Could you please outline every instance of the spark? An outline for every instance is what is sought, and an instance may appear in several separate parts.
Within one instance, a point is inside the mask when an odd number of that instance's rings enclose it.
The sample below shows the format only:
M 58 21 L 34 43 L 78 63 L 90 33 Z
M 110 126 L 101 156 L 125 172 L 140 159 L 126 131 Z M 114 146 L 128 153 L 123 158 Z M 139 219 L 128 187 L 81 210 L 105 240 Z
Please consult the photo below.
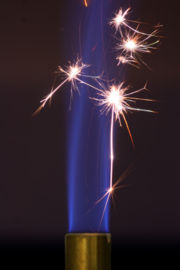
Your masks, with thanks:
M 137 27 L 133 28 L 129 23 L 130 22 L 135 23 L 138 27 L 140 23 L 140 22 L 129 20 L 126 18 L 128 15 L 131 9 L 131 8 L 126 9 L 123 13 L 123 8 L 120 8 L 118 12 L 116 12 L 114 16 L 110 22 L 110 26 L 111 24 L 116 30 L 117 31 L 119 30 L 121 34 L 122 35 L 123 35 L 122 28 L 123 26 L 126 29 L 128 29 L 134 33 L 147 36 L 151 35 L 156 36 L 158 30 L 154 31 L 150 34 L 139 31 Z
M 127 36 L 122 38 L 122 39 L 117 46 L 117 50 L 119 51 L 120 50 L 121 51 L 119 56 L 116 58 L 119 60 L 118 65 L 121 63 L 125 64 L 127 63 L 132 65 L 137 66 L 141 63 L 147 66 L 145 62 L 142 60 L 141 55 L 141 54 L 148 53 L 148 54 L 152 52 L 152 50 L 156 49 L 159 42 L 159 40 L 157 40 L 150 42 L 150 40 L 153 36 L 153 34 L 150 34 L 147 36 L 145 38 L 138 34 L 132 35 L 128 34 Z
M 103 220 L 106 209 L 108 205 L 109 200 L 110 200 L 113 195 L 115 190 L 118 189 L 119 189 L 119 190 L 124 188 L 128 186 L 129 185 L 124 185 L 118 186 L 117 183 L 116 184 L 112 186 L 112 187 L 107 190 L 107 192 L 95 203 L 97 204 L 99 203 L 106 198 L 105 203 L 101 217 L 99 225 L 99 229 L 101 225 Z
M 129 13 L 130 9 L 129 7 L 127 10 L 126 9 L 124 13 L 122 9 L 120 9 L 117 13 L 116 12 L 114 17 L 110 22 L 110 26 L 111 24 L 114 28 L 115 26 L 116 31 L 122 26 L 120 25 L 125 25 L 126 19 L 126 15 Z
M 84 3 L 85 7 L 89 7 L 88 6 L 87 0 L 84 0 Z
M 137 68 L 139 65 L 138 61 L 134 58 L 126 55 L 127 56 L 120 55 L 116 57 L 117 62 L 118 60 L 117 66 L 120 66 L 121 64 L 125 65 L 123 64 L 128 64 L 133 66 Z
M 118 65 L 122 64 L 120 63 L 125 64 L 129 62 L 128 58 L 127 58 L 124 56 L 119 56 L 116 58 L 118 61 Z
M 46 104 L 52 97 L 66 82 L 70 82 L 71 84 L 72 89 L 78 89 L 77 86 L 76 82 L 83 73 L 83 70 L 89 66 L 87 65 L 82 63 L 81 60 L 78 59 L 75 63 L 76 64 L 70 64 L 67 68 L 63 69 L 60 65 L 58 68 L 58 69 L 57 73 L 65 76 L 65 79 L 54 89 L 43 99 L 41 101 L 42 105 L 40 106 L 44 107 Z
M 84 78 L 89 78 L 95 80 L 99 79 L 102 77 L 100 76 L 94 76 L 86 75 L 83 70 L 90 66 L 89 65 L 82 63 L 83 62 L 79 59 L 77 59 L 77 61 L 73 64 L 69 64 L 66 68 L 62 68 L 61 66 L 58 67 L 57 74 L 64 77 L 64 80 L 57 85 L 57 87 L 53 88 L 47 96 L 40 101 L 41 105 L 40 106 L 34 113 L 34 115 L 36 114 L 45 107 L 46 103 L 53 97 L 55 93 L 59 90 L 67 83 L 71 83 L 71 98 L 73 94 L 73 90 L 79 91 L 77 82 L 78 83 L 83 84 L 93 89 L 98 90 L 100 90 L 99 89 L 84 80 Z
M 119 178 L 111 188 L 110 188 L 97 200 L 95 205 L 99 204 L 99 203 L 105 199 L 106 199 L 101 218 L 99 225 L 99 229 L 100 227 L 100 226 L 104 217 L 105 212 L 110 198 L 113 198 L 114 193 L 116 190 L 120 190 L 129 187 L 129 184 L 123 184 L 123 182 L 130 174 L 134 168 L 134 164 L 132 163 L 121 175 Z
M 137 46 L 138 47 L 135 39 L 129 39 L 125 41 L 124 42 L 124 46 L 125 50 L 127 50 L 133 52 L 137 50 Z
M 121 126 L 121 116 L 126 114 L 129 110 L 132 111 L 143 111 L 154 112 L 150 110 L 146 110 L 134 107 L 131 104 L 136 100 L 153 101 L 155 100 L 149 99 L 145 99 L 137 97 L 131 96 L 137 93 L 139 93 L 145 90 L 147 90 L 147 83 L 145 84 L 143 88 L 136 90 L 132 92 L 128 92 L 130 88 L 129 86 L 125 86 L 125 85 L 124 81 L 119 84 L 114 84 L 107 88 L 105 88 L 101 83 L 101 88 L 103 88 L 102 90 L 98 88 L 98 97 L 92 98 L 93 100 L 97 101 L 98 105 L 102 107 L 101 111 L 104 112 L 109 113 L 110 111 L 114 113 L 112 114 L 115 115 L 115 120 L 118 120 Z M 110 155 L 113 157 L 113 154 Z
M 122 49 L 124 52 L 129 53 L 130 53 L 131 56 L 136 53 L 150 53 L 152 49 L 154 49 L 156 48 L 155 45 L 160 42 L 158 41 L 160 40 L 156 40 L 155 42 L 150 43 L 146 42 L 152 37 L 150 36 L 146 37 L 145 39 L 141 39 L 141 36 L 139 35 L 132 36 L 128 35 L 127 37 L 123 39 L 121 43 L 119 45 L 119 49 Z

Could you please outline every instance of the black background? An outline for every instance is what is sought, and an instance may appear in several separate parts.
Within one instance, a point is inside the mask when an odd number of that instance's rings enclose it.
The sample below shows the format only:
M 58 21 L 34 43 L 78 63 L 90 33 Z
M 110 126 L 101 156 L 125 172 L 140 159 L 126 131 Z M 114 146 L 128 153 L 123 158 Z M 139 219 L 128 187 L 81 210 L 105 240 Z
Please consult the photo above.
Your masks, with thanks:
M 21 266 L 23 260 L 37 262 L 43 267 L 49 262 L 54 269 L 63 267 L 64 261 L 63 239 L 67 229 L 66 168 L 66 118 L 68 102 L 66 97 L 58 94 L 51 105 L 34 118 L 31 113 L 39 106 L 39 101 L 51 87 L 54 76 L 53 72 L 59 64 L 64 65 L 70 58 L 75 56 L 73 42 L 77 42 L 76 34 L 78 29 L 78 22 L 72 26 L 72 35 L 67 35 L 71 28 L 67 22 L 75 5 L 83 5 L 82 0 L 61 1 L 63 0 L 40 1 L 17 0 L 15 1 L 2 1 L 0 11 L 0 104 L 1 144 L 0 219 L 0 234 L 1 256 L 18 259 L 17 265 Z M 147 62 L 152 67 L 152 71 L 143 68 L 140 72 L 131 68 L 127 69 L 126 78 L 138 87 L 148 79 L 151 92 L 150 96 L 160 101 L 153 106 L 161 113 L 156 115 L 138 114 L 129 117 L 129 122 L 132 129 L 136 148 L 133 152 L 125 129 L 117 132 L 115 172 L 115 178 L 133 162 L 135 168 L 125 181 L 129 184 L 128 188 L 121 190 L 115 195 L 115 199 L 111 213 L 111 229 L 113 240 L 113 266 L 117 262 L 138 265 L 143 265 L 142 258 L 146 258 L 146 265 L 158 258 L 161 262 L 166 262 L 168 258 L 174 258 L 178 255 L 180 244 L 180 174 L 179 170 L 180 132 L 179 125 L 180 115 L 179 100 L 180 96 L 179 87 L 179 49 L 180 45 L 179 32 L 179 16 L 178 1 L 169 1 L 157 0 L 147 1 L 128 1 L 133 8 L 135 17 L 154 25 L 158 23 L 163 24 L 161 44 L 160 49 L 147 58 Z M 117 9 L 122 5 L 120 0 L 114 1 Z M 120 168 L 118 162 L 121 158 L 121 164 Z

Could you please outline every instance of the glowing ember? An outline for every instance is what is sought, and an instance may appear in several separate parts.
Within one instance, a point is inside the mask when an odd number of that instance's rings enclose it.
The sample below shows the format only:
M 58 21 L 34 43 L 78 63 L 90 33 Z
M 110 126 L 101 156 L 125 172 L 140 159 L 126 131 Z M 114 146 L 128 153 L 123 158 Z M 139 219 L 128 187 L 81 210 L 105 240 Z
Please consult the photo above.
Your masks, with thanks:
M 84 0 L 84 4 L 87 8 L 88 6 L 87 0 Z
M 77 78 L 77 77 L 81 72 L 81 68 L 77 66 L 73 67 L 73 66 L 70 67 L 69 76 L 69 81 L 70 81 Z
M 116 57 L 116 61 L 117 59 L 118 61 L 117 65 L 119 66 L 121 64 L 128 64 L 133 66 L 137 68 L 138 67 L 138 63 L 136 59 L 132 57 L 127 55 L 128 56 L 119 55 L 121 56 Z
M 125 18 L 127 14 L 128 14 L 130 9 L 128 8 L 124 13 L 122 9 L 121 9 L 116 13 L 114 18 L 110 21 L 110 24 L 114 27 L 115 27 L 116 30 L 118 30 L 121 25 L 124 24 L 125 24 L 126 20 L 126 18 Z
M 121 113 L 123 109 L 123 91 L 125 91 L 121 89 L 121 85 L 120 87 L 116 86 L 113 85 L 110 89 L 110 90 L 106 92 L 106 98 L 105 102 L 107 107 L 112 107 L 117 117 L 118 117 L 119 113 Z
M 129 60 L 127 60 L 129 59 L 123 56 L 120 56 L 116 58 L 119 62 L 118 63 L 119 66 L 121 62 L 123 64 L 128 63 Z
M 109 187 L 108 193 L 112 193 L 113 191 L 113 187 L 111 187 L 110 189 Z
M 124 46 L 125 49 L 131 51 L 132 52 L 136 50 L 137 49 L 137 45 L 135 40 L 134 39 L 130 39 L 130 40 L 125 41 Z

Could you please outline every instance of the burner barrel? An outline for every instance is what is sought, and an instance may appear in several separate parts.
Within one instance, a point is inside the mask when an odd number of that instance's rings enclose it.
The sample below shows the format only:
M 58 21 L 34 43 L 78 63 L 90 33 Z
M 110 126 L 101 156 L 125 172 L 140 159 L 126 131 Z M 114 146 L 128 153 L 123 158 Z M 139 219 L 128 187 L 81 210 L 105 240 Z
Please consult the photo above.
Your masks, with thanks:
M 111 234 L 107 233 L 69 233 L 71 234 L 66 234 L 65 239 L 65 258 L 66 270 L 111 270 Z

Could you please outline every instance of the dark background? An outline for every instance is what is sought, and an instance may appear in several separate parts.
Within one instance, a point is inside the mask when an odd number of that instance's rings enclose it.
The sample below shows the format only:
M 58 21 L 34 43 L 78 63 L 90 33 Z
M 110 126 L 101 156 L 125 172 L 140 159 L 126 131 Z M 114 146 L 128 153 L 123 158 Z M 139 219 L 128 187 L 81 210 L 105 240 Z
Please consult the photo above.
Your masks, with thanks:
M 57 94 L 51 105 L 34 118 L 31 113 L 38 107 L 40 98 L 46 95 L 52 84 L 56 67 L 60 64 L 66 64 L 68 60 L 75 57 L 78 50 L 73 49 L 78 45 L 78 21 L 71 26 L 68 22 L 76 5 L 82 5 L 81 0 L 64 1 L 60 0 L 43 1 L 17 0 L 15 1 L 2 1 L 0 11 L 0 104 L 1 144 L 0 219 L 0 237 L 1 257 L 17 258 L 21 266 L 23 258 L 45 266 L 47 261 L 58 268 L 62 267 L 64 263 L 63 239 L 67 229 L 66 168 L 66 145 L 68 102 L 67 95 Z M 148 1 L 139 0 L 128 2 L 133 8 L 135 17 L 154 25 L 158 23 L 163 24 L 161 44 L 160 49 L 147 58 L 147 63 L 153 68 L 151 72 L 144 68 L 140 72 L 131 68 L 127 68 L 126 79 L 138 86 L 148 79 L 151 92 L 150 96 L 160 101 L 153 106 L 161 113 L 157 115 L 143 114 L 130 115 L 129 120 L 136 146 L 136 151 L 132 150 L 125 128 L 117 131 L 115 174 L 116 179 L 133 161 L 135 169 L 125 181 L 130 187 L 116 192 L 111 213 L 111 229 L 113 240 L 113 264 L 121 258 L 121 263 L 127 262 L 131 258 L 135 265 L 142 264 L 142 258 L 146 259 L 147 263 L 158 258 L 164 262 L 169 258 L 176 258 L 180 249 L 180 180 L 179 161 L 180 143 L 179 139 L 180 135 L 179 123 L 180 119 L 179 93 L 179 49 L 180 45 L 179 32 L 179 16 L 178 1 L 170 1 L 156 0 Z M 120 0 L 114 0 L 116 9 L 122 5 Z

